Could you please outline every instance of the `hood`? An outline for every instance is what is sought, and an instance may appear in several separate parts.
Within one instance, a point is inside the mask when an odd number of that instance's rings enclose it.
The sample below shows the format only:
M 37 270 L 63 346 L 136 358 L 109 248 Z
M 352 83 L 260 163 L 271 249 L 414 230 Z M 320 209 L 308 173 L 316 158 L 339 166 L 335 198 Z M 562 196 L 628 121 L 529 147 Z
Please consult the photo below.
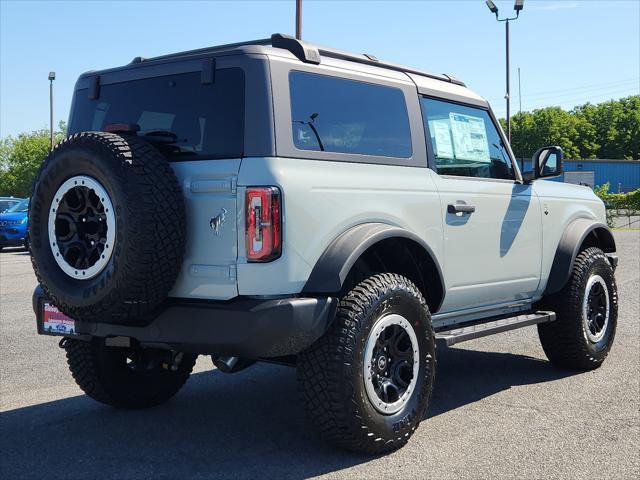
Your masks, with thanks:
M 586 186 L 578 185 L 556 181 L 546 180 L 541 179 L 534 182 L 535 188 L 540 197 L 560 197 L 566 199 L 570 199 L 582 201 L 588 201 L 601 202 L 590 187 Z

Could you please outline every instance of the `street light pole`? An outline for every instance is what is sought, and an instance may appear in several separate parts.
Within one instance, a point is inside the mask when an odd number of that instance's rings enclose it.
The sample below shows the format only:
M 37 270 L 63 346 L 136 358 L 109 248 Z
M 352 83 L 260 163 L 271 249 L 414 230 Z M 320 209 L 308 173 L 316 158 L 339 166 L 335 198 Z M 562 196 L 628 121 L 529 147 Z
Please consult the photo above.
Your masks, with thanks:
M 510 107 L 510 58 L 509 41 L 510 43 L 509 27 L 510 21 L 516 20 L 519 16 L 519 14 L 523 7 L 524 0 L 515 0 L 514 9 L 516 13 L 515 17 L 499 19 L 498 9 L 492 0 L 486 0 L 486 4 L 490 11 L 494 14 L 498 22 L 505 22 L 506 50 L 506 93 L 505 97 L 506 103 L 506 112 L 507 136 L 510 143 L 511 139 L 511 130 Z
M 302 16 L 302 0 L 296 0 L 296 39 L 301 40 Z
M 49 72 L 48 78 L 50 82 L 50 111 L 50 150 L 53 150 L 54 144 L 54 124 L 53 101 L 53 82 L 55 79 L 55 72 L 51 71 L 53 72 Z

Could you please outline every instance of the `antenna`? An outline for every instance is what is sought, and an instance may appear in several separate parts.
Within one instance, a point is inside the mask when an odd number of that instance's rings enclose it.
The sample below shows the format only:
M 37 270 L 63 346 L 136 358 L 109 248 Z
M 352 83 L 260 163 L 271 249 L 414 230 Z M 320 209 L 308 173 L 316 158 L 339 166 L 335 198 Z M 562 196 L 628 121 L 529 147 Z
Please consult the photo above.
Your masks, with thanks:
M 53 150 L 54 146 L 54 128 L 53 121 L 54 123 L 53 102 L 53 82 L 56 77 L 55 71 L 51 71 L 48 76 L 48 80 L 50 81 L 49 97 L 50 103 L 49 101 L 50 127 L 50 150 Z
M 521 88 L 521 82 L 520 67 L 518 67 L 518 85 L 519 105 L 519 112 L 521 115 L 522 111 L 522 107 Z
M 518 85 L 519 107 L 519 114 L 520 122 L 522 122 L 522 118 L 521 114 L 522 112 L 522 107 L 521 86 L 521 82 L 520 67 L 518 67 Z M 524 158 L 522 150 L 521 153 L 521 163 L 522 171 L 524 171 Z

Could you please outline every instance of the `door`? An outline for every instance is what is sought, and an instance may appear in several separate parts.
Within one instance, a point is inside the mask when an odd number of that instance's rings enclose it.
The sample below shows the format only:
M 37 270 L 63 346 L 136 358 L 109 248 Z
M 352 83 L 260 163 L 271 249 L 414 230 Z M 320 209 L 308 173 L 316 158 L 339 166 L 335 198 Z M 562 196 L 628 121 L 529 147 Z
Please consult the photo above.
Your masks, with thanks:
M 539 202 L 530 185 L 516 183 L 515 167 L 501 135 L 487 110 L 423 97 L 422 103 L 427 142 L 436 172 L 434 176 L 440 197 L 444 239 L 444 270 L 446 293 L 441 313 L 527 299 L 537 290 L 540 276 L 542 235 Z

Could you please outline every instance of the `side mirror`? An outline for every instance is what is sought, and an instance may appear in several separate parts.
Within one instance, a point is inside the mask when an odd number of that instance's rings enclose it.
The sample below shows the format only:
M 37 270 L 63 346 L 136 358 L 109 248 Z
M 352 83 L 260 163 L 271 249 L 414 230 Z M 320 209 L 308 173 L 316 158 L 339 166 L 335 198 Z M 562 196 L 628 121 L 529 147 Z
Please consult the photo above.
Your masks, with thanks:
M 557 146 L 547 146 L 536 151 L 532 158 L 532 163 L 534 170 L 534 178 L 556 177 L 562 174 L 562 170 L 563 152 L 561 147 Z

